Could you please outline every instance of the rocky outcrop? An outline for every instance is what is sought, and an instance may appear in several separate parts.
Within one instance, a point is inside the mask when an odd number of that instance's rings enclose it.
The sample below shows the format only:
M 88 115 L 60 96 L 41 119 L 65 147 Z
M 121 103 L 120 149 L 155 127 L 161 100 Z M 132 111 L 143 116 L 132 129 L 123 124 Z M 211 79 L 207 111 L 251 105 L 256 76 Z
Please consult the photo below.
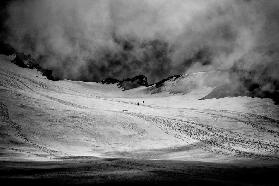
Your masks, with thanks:
M 15 55 L 15 57 L 11 62 L 17 65 L 18 66 L 25 68 L 33 69 L 37 69 L 38 71 L 42 73 L 43 76 L 47 77 L 47 79 L 55 81 L 58 80 L 58 79 L 53 76 L 52 71 L 52 70 L 42 68 L 34 58 L 33 59 L 31 55 L 26 55 L 23 53 L 16 52 Z
M 100 82 L 103 84 L 118 84 L 116 85 L 124 90 L 127 90 L 135 88 L 142 86 L 146 86 L 147 88 L 148 84 L 147 77 L 143 75 L 139 75 L 132 78 L 128 78 L 121 81 L 118 80 L 113 78 L 108 78 Z
M 172 76 L 171 76 L 158 82 L 154 84 L 156 88 L 159 88 L 163 86 L 165 82 L 172 80 L 173 81 L 183 76 L 181 75 L 174 75 Z
M 142 86 L 148 86 L 147 77 L 146 77 L 143 75 L 138 75 L 140 76 L 136 76 L 130 79 L 131 78 L 125 79 L 124 80 L 119 82 L 118 85 L 125 90 L 127 90 L 135 88 Z
M 5 42 L 0 41 L 0 54 L 1 54 L 9 56 L 14 56 L 13 60 L 10 61 L 18 66 L 23 68 L 36 69 L 40 72 L 41 72 L 43 76 L 47 77 L 47 79 L 55 81 L 58 80 L 58 79 L 53 76 L 52 70 L 46 69 L 40 66 L 38 62 L 29 54 L 30 55 L 23 54 L 25 53 L 18 52 L 12 47 L 8 44 L 4 43 Z
M 38 69 L 39 67 L 39 66 L 36 62 L 31 56 L 32 55 L 25 55 L 24 53 L 20 53 L 16 52 L 15 55 L 15 57 L 11 62 L 15 64 L 20 67 L 34 69 Z
M 102 84 L 115 84 L 118 83 L 116 84 L 120 83 L 120 81 L 116 79 L 112 78 L 107 78 L 101 81 Z

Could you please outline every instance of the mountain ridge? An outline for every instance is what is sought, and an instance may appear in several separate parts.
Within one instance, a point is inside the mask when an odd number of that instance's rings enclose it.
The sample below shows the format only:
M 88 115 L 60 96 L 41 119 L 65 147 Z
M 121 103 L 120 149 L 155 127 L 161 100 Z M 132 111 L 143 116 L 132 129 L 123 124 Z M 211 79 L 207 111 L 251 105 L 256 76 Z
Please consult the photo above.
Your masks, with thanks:
M 253 81 L 253 73 L 240 69 L 236 64 L 230 69 L 223 72 L 227 74 L 225 79 L 229 79 L 229 82 L 225 82 L 211 83 L 206 84 L 213 88 L 211 92 L 200 99 L 203 100 L 216 98 L 216 99 L 228 97 L 246 96 L 250 97 L 269 98 L 273 100 L 275 104 L 279 104 L 279 91 L 276 89 L 272 91 L 268 91 L 261 88 L 266 85 L 258 81 Z M 99 83 L 106 84 L 115 84 L 124 91 L 140 87 L 142 86 L 147 88 L 152 94 L 158 93 L 165 89 L 164 85 L 176 81 L 181 83 L 181 79 L 186 77 L 187 74 L 181 75 L 173 75 L 163 79 L 158 82 L 152 84 L 148 84 L 147 76 L 143 75 L 137 75 L 131 78 L 120 80 L 110 77 L 103 80 Z M 50 80 L 55 81 L 60 80 L 54 76 L 52 70 L 43 68 L 39 64 L 30 54 L 28 55 L 18 52 L 9 45 L 1 42 L 0 45 L 0 53 L 6 55 L 13 56 L 11 62 L 15 64 L 20 67 L 25 68 L 36 69 L 41 72 L 43 76 Z M 185 94 L 185 90 L 178 90 L 176 85 L 176 91 L 169 91 L 170 93 L 179 94 Z M 213 73 L 215 77 L 213 81 L 216 81 L 216 79 L 220 73 L 220 71 L 216 71 L 217 75 Z M 224 77 L 221 71 L 220 80 Z M 181 86 L 186 86 L 183 82 Z M 205 77 L 204 81 L 208 81 Z M 209 79 L 213 79 L 210 76 Z M 265 83 L 268 80 L 264 80 Z

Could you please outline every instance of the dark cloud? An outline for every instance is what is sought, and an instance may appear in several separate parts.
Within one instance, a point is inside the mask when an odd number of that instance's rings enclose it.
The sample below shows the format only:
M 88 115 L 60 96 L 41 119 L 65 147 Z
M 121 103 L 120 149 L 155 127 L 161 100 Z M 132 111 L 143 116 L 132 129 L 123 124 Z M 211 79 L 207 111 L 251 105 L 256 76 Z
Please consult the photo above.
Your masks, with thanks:
M 154 0 L 60 0 L 27 0 L 23 1 L 16 1 L 10 4 L 8 9 L 9 17 L 6 21 L 9 35 L 7 41 L 18 50 L 33 55 L 45 67 L 53 70 L 56 77 L 76 80 L 97 81 L 110 77 L 121 79 L 143 74 L 147 76 L 150 84 L 174 74 L 205 70 L 230 69 L 236 65 L 249 71 L 255 71 L 260 65 L 264 72 L 257 72 L 258 75 L 263 73 L 274 81 L 278 81 L 278 62 L 277 58 L 279 33 L 278 21 L 279 3 L 275 0 L 266 1 L 262 0 L 249 1 L 239 0 Z M 265 79 L 260 76 L 252 76 L 254 80 Z

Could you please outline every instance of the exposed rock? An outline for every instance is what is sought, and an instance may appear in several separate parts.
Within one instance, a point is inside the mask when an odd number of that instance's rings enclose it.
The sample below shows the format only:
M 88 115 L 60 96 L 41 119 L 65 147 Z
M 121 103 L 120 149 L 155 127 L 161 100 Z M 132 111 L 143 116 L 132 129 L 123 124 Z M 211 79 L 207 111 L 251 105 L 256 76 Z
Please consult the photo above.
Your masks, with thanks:
M 58 81 L 59 79 L 53 76 L 53 74 L 52 70 L 45 69 L 39 68 L 36 69 L 41 72 L 43 76 L 47 77 L 47 79 L 54 81 Z
M 58 80 L 58 79 L 53 76 L 52 71 L 52 70 L 42 68 L 34 58 L 33 59 L 31 55 L 26 55 L 23 53 L 16 52 L 15 55 L 15 57 L 11 62 L 23 68 L 36 69 L 40 72 L 41 72 L 43 76 L 47 77 L 47 79 L 55 81 Z
M 148 86 L 147 77 L 143 75 L 139 75 L 132 78 L 128 78 L 121 81 L 118 80 L 113 78 L 107 78 L 104 80 L 100 82 L 103 84 L 118 84 L 116 85 L 124 90 L 127 90 L 135 88 L 142 86 Z
M 122 89 L 127 90 L 135 88 L 142 86 L 148 86 L 147 77 L 146 77 L 143 75 L 138 75 L 140 76 L 136 76 L 130 79 L 131 78 L 125 79 L 122 81 L 118 82 L 119 87 L 124 88 Z
M 35 63 L 37 62 L 30 56 L 32 55 L 26 55 L 23 53 L 15 53 L 15 57 L 11 62 L 17 65 L 18 66 L 25 68 L 36 69 L 34 68 L 38 69 L 39 67 L 39 65 Z
M 25 53 L 18 52 L 12 47 L 10 45 L 0 41 L 0 54 L 9 55 L 13 55 L 15 56 L 13 60 L 10 61 L 18 66 L 23 68 L 36 69 L 40 72 L 41 72 L 43 76 L 47 77 L 47 79 L 55 81 L 59 79 L 53 76 L 52 70 L 42 68 L 39 64 L 29 53 L 29 55 L 23 54 Z
M 100 82 L 103 84 L 115 84 L 121 82 L 119 80 L 112 78 L 107 78 L 103 80 Z
M 166 81 L 172 80 L 173 81 L 183 76 L 181 75 L 174 75 L 172 76 L 171 76 L 158 82 L 154 84 L 156 88 L 159 88 L 163 86 Z

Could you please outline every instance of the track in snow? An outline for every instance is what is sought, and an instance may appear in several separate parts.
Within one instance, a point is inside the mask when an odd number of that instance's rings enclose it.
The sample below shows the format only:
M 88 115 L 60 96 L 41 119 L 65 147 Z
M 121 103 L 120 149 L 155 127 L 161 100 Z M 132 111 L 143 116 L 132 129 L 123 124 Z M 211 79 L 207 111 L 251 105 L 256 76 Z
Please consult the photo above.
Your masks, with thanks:
M 144 120 L 152 123 L 163 130 L 168 134 L 173 135 L 178 138 L 186 141 L 190 138 L 196 140 L 201 143 L 198 145 L 205 150 L 226 155 L 233 155 L 238 157 L 268 159 L 279 159 L 279 157 L 272 155 L 278 154 L 279 150 L 279 142 L 277 141 L 262 140 L 255 138 L 257 137 L 246 136 L 240 133 L 214 127 L 205 124 L 199 123 L 196 121 L 187 120 L 148 115 L 137 113 L 125 112 L 125 114 L 140 118 Z M 240 121 L 250 125 L 251 125 L 257 130 L 261 132 L 265 132 L 271 134 L 275 134 L 277 138 L 278 136 L 277 130 L 267 129 L 263 127 L 258 127 L 257 124 L 251 124 L 249 120 L 253 119 L 254 115 L 246 115 L 246 119 L 248 116 L 248 121 Z M 238 120 L 239 114 L 231 113 L 230 119 Z M 255 116 L 260 118 L 261 121 L 270 122 L 270 118 Z M 214 114 L 214 116 L 225 117 L 224 115 L 220 114 Z M 277 124 L 279 123 L 277 121 L 271 120 Z
M 150 157 L 159 158 L 165 154 L 176 152 L 186 152 L 192 149 L 199 149 L 214 154 L 236 158 L 269 159 L 278 159 L 279 143 L 279 121 L 262 113 L 257 114 L 241 112 L 234 110 L 223 110 L 200 108 L 189 105 L 190 108 L 179 108 L 174 104 L 164 105 L 164 98 L 157 97 L 153 100 L 153 95 L 146 95 L 151 103 L 137 105 L 138 96 L 136 92 L 133 96 L 126 94 L 120 90 L 105 85 L 91 84 L 64 81 L 56 82 L 49 81 L 32 71 L 18 68 L 8 63 L 0 67 L 1 121 L 1 133 L 10 137 L 2 139 L 7 143 L 3 150 L 20 151 L 24 153 L 37 154 L 41 152 L 53 157 L 70 156 L 76 156 L 64 151 L 73 144 L 77 146 L 73 151 L 80 150 L 83 154 L 82 148 L 87 144 L 87 152 L 93 153 L 98 150 L 103 150 L 105 154 L 109 154 L 123 147 L 136 146 L 129 153 L 136 153 L 141 150 L 150 150 Z M 39 140 L 35 139 L 29 129 L 34 129 Z M 65 149 L 56 148 L 56 144 L 65 145 Z M 27 148 L 33 148 L 32 152 L 22 148 L 24 143 Z M 40 133 L 45 135 L 44 141 L 40 141 Z M 9 143 L 13 140 L 23 144 L 17 144 Z M 51 137 L 46 134 L 56 134 Z M 149 125 L 153 127 L 151 133 Z M 150 149 L 154 142 L 155 147 Z M 172 139 L 172 144 L 167 141 Z M 156 156 L 156 151 L 161 153 Z M 103 149 L 102 145 L 107 145 Z M 118 154 L 122 153 L 120 149 Z

